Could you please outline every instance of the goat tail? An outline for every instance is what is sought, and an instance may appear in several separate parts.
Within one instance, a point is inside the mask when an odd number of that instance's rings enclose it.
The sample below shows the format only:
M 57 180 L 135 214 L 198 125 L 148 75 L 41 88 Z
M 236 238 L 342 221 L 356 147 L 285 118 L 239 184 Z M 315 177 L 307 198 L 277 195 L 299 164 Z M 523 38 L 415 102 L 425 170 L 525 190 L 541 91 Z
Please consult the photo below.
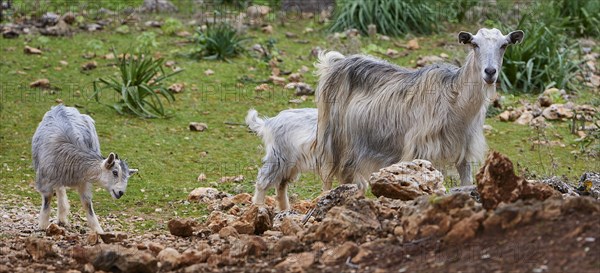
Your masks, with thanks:
M 337 100 L 336 96 L 340 94 L 340 89 L 344 89 L 341 85 L 343 74 L 340 75 L 339 70 L 333 69 L 336 63 L 345 59 L 344 55 L 335 51 L 327 52 L 323 51 L 319 53 L 317 64 L 315 62 L 316 74 L 319 78 L 319 80 L 315 94 L 316 98 L 318 111 L 317 134 L 316 139 L 311 148 L 311 149 L 318 159 L 317 170 L 323 181 L 330 181 L 335 177 L 339 177 L 339 154 L 332 140 L 341 128 L 337 127 L 333 124 L 337 120 L 333 117 L 338 113 L 330 113 L 331 108 L 336 109 L 332 104 Z
M 247 124 L 252 131 L 260 135 L 262 135 L 264 128 L 265 124 L 264 120 L 258 117 L 258 112 L 254 109 L 250 109 L 245 119 L 246 124 Z
M 334 63 L 340 60 L 345 58 L 346 57 L 342 54 L 336 51 L 321 51 L 318 55 L 318 62 L 313 65 L 317 68 L 316 73 L 319 76 L 326 74 L 326 73 L 332 65 Z

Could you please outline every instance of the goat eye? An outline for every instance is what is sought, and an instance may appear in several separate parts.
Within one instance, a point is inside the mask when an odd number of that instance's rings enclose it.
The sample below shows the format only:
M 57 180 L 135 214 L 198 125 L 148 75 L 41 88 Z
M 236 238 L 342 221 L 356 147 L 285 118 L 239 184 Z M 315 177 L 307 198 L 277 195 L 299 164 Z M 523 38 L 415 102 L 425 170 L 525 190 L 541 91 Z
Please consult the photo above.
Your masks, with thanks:
M 118 176 L 118 171 L 117 170 L 113 170 L 113 172 L 112 172 L 114 176 Z
M 472 43 L 472 45 L 474 49 L 479 48 L 479 46 L 477 45 L 478 44 Z
M 501 47 L 502 50 L 503 48 L 503 50 L 507 48 L 507 44 L 503 44 Z

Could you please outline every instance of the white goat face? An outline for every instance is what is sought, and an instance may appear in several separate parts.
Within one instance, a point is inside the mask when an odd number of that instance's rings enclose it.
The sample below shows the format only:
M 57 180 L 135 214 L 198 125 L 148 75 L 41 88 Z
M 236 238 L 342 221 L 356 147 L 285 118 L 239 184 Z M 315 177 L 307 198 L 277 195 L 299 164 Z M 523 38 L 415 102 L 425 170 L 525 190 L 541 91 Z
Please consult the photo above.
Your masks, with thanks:
M 460 32 L 458 36 L 460 42 L 464 44 L 469 44 L 473 47 L 475 62 L 479 69 L 483 80 L 488 84 L 493 84 L 497 81 L 502 65 L 502 61 L 504 53 L 508 45 L 521 42 L 524 36 L 523 31 L 519 30 L 511 32 L 507 35 L 503 35 L 498 29 L 484 29 L 479 30 L 475 36 L 468 32 Z
M 102 172 L 100 178 L 100 182 L 105 189 L 110 193 L 113 198 L 118 199 L 123 196 L 126 190 L 129 177 L 138 171 L 137 169 L 129 169 L 126 162 L 119 159 L 118 154 L 110 153 L 108 157 L 102 162 Z

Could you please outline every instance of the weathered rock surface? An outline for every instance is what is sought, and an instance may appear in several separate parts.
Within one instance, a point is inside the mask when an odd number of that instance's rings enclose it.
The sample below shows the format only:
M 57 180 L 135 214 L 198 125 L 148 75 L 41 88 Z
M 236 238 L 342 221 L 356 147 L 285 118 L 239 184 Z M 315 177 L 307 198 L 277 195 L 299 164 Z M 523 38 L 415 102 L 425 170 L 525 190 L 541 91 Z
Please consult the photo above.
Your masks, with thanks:
M 485 164 L 476 175 L 478 192 L 480 193 L 482 203 L 484 208 L 489 209 L 494 209 L 501 203 L 510 203 L 520 199 L 531 199 L 544 200 L 550 197 L 559 195 L 559 193 L 549 186 L 541 183 L 529 183 L 523 178 L 515 175 L 512 162 L 505 156 L 497 152 L 492 151 L 486 160 Z
M 196 225 L 195 221 L 191 220 L 177 219 L 173 219 L 168 222 L 168 228 L 171 234 L 176 236 L 187 237 L 192 236 L 194 232 L 194 228 Z
M 390 198 L 404 200 L 412 200 L 420 196 L 433 194 L 444 195 L 446 190 L 443 184 L 443 177 L 442 173 L 435 169 L 429 161 L 423 160 L 414 160 L 411 162 L 401 162 L 382 169 L 377 172 L 372 174 L 369 182 L 371 186 L 371 191 L 376 197 L 383 196 Z
M 138 250 L 134 248 L 128 248 L 121 246 L 109 244 L 102 244 L 92 247 L 75 247 L 70 250 L 71 256 L 73 258 L 81 263 L 91 263 L 96 270 L 102 270 L 112 272 L 155 272 L 158 270 L 157 259 L 152 255 L 147 252 Z

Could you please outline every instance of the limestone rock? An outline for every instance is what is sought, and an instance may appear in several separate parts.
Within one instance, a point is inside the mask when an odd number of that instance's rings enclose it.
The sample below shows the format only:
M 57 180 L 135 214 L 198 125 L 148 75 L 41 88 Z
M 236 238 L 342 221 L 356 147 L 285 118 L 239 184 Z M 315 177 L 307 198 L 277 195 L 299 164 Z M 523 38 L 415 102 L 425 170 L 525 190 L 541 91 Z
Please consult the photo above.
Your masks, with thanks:
M 488 209 L 495 209 L 501 202 L 510 203 L 520 199 L 531 199 L 544 200 L 552 196 L 558 196 L 557 192 L 546 184 L 536 183 L 535 184 L 529 183 L 521 177 L 515 175 L 512 162 L 505 156 L 497 152 L 493 151 L 489 155 L 484 165 L 476 175 L 478 192 L 480 193 L 482 203 L 484 208 Z
M 194 227 L 197 226 L 195 222 L 191 220 L 177 219 L 173 219 L 168 222 L 168 227 L 171 234 L 176 236 L 187 237 L 192 236 L 194 231 Z
M 178 9 L 174 4 L 167 0 L 144 0 L 144 1 L 140 9 L 142 12 L 153 13 L 160 13 L 164 12 L 171 13 L 176 12 L 179 10 Z
M 112 272 L 158 272 L 157 260 L 152 255 L 147 252 L 138 250 L 134 248 L 126 248 L 121 246 L 109 244 L 101 244 L 93 247 L 81 248 L 75 248 L 71 250 L 71 256 L 81 263 L 91 263 L 96 270 L 100 270 Z
M 321 259 L 322 263 L 326 265 L 332 265 L 337 264 L 343 262 L 357 254 L 359 249 L 356 243 L 348 241 L 337 247 L 330 249 L 326 251 L 322 254 Z
M 52 248 L 52 242 L 44 239 L 29 237 L 25 243 L 25 250 L 30 254 L 34 261 L 42 260 L 47 257 L 51 257 L 56 256 L 56 252 Z
M 523 125 L 529 125 L 534 118 L 534 116 L 530 111 L 526 111 L 521 114 L 521 115 L 515 122 L 516 124 Z
M 181 255 L 176 249 L 168 247 L 168 248 L 163 249 L 157 256 L 158 261 L 161 263 L 161 268 L 172 269 L 176 268 L 179 264 L 181 260 Z
M 99 237 L 101 238 L 104 243 L 109 244 L 114 243 L 121 242 L 126 239 L 127 239 L 127 234 L 123 233 L 98 233 Z
M 429 161 L 416 159 L 411 162 L 401 162 L 382 169 L 377 172 L 372 174 L 369 182 L 371 186 L 371 191 L 376 197 L 383 196 L 390 198 L 404 200 L 413 200 L 419 196 L 435 194 L 440 195 L 444 195 L 446 190 L 443 184 L 443 176 L 441 172 L 437 171 Z
M 309 213 L 311 215 L 318 221 L 322 220 L 330 209 L 334 207 L 344 205 L 348 201 L 354 200 L 358 198 L 364 194 L 359 190 L 357 185 L 353 184 L 342 184 L 334 189 L 323 193 L 321 197 L 318 197 L 315 208 Z
M 548 120 L 556 120 L 564 118 L 571 118 L 573 117 L 573 113 L 572 109 L 566 107 L 565 105 L 561 104 L 553 104 L 543 110 L 542 115 Z

